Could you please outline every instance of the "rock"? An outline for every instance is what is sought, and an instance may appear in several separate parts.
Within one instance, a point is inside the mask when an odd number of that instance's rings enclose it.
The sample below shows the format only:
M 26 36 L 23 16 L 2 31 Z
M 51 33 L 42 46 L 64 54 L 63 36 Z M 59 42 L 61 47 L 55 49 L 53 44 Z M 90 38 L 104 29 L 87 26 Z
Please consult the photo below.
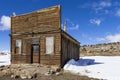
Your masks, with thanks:
M 32 79 L 34 77 L 30 75 L 27 75 L 28 80 L 29 79 Z
M 11 78 L 15 78 L 13 74 L 12 73 Z
M 20 76 L 12 74 L 11 77 L 12 78 L 16 79 L 21 77 Z
M 7 75 L 8 70 L 7 72 L 7 70 L 2 70 L 3 75 Z
M 60 72 L 61 70 L 61 68 L 59 66 L 56 70 L 56 72 Z
M 19 70 L 15 70 L 12 72 L 11 70 L 11 75 L 12 73 L 11 78 L 20 78 L 20 76 L 21 72 Z
M 11 75 L 12 73 L 10 69 L 7 69 L 7 75 Z
M 46 75 L 44 76 L 48 76 L 52 75 L 48 72 L 44 74 Z
M 40 65 L 36 64 L 33 65 L 29 64 L 30 65 L 26 64 L 28 65 L 17 64 L 13 64 L 9 66 L 6 66 L 0 67 L 0 76 L 9 75 L 11 75 L 11 78 L 15 78 L 14 79 L 18 78 L 25 79 L 29 79 L 36 78 L 38 74 L 46 74 L 44 75 L 49 76 L 56 73 L 56 70 L 51 70 L 53 69 L 49 70 L 49 68 L 44 67 L 46 66 L 42 66 L 39 64 Z
M 21 73 L 22 72 L 18 70 L 14 72 L 14 75 L 20 75 Z
M 16 74 L 15 79 L 20 78 L 20 77 L 21 76 L 17 75 Z
M 49 74 L 50 73 L 51 74 L 55 74 L 56 72 L 54 70 L 50 70 Z
M 34 73 L 33 76 L 33 78 L 36 78 L 37 77 L 37 73 Z
M 17 69 L 20 71 L 23 69 L 21 68 Z
M 56 72 L 55 75 L 58 76 L 62 74 L 60 72 Z
M 48 71 L 49 74 L 55 74 L 56 72 L 55 71 L 51 69 L 51 70 Z
M 36 78 L 37 77 L 37 73 L 34 72 L 29 70 L 22 70 L 20 75 L 21 79 L 29 79 Z
M 4 68 L 0 68 L 0 71 L 4 70 L 2 69 Z
M 8 69 L 11 67 L 9 66 L 4 67 L 7 69 Z
M 27 76 L 24 74 L 20 74 L 20 78 L 23 79 L 27 79 Z

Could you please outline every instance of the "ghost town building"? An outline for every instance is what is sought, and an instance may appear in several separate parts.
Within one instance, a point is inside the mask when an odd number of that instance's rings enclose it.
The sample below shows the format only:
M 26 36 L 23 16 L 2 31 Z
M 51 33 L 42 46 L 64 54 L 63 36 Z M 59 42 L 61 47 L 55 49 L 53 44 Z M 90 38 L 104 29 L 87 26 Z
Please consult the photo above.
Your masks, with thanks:
M 68 34 L 68 33 L 61 29 L 61 8 L 58 4 L 58 6 L 54 6 L 49 8 L 47 8 L 33 12 L 21 15 L 15 15 L 15 12 L 11 18 L 11 35 L 10 33 L 11 41 L 11 59 L 12 63 L 16 64 L 31 63 L 36 63 L 48 65 L 58 65 L 62 67 L 69 59 L 79 59 L 79 51 L 80 43 L 75 39 Z

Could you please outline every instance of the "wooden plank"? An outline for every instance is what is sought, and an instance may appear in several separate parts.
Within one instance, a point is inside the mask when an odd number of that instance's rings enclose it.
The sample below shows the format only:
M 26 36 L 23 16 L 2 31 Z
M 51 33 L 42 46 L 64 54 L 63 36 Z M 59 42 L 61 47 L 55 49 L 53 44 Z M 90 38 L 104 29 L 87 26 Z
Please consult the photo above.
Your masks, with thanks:
M 34 12 L 27 14 L 22 15 L 14 17 L 11 18 L 12 26 L 11 25 L 12 30 L 11 28 L 12 32 L 11 30 L 12 33 L 25 32 L 32 32 L 34 30 L 42 31 L 43 30 L 56 29 L 54 28 L 59 29 L 61 27 L 60 24 L 61 26 L 60 21 L 60 10 L 59 6 L 54 6 L 56 7 L 46 8 L 45 10 Z

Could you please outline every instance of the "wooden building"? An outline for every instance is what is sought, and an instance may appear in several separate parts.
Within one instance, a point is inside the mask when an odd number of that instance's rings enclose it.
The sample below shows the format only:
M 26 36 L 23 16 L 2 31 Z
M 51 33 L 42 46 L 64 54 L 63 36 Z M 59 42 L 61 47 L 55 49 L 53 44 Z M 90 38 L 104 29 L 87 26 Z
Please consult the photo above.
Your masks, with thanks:
M 56 6 L 48 8 L 47 8 L 33 12 L 30 13 L 17 16 L 14 14 L 15 15 L 11 17 L 11 57 L 12 63 L 33 63 L 37 63 L 49 65 L 58 65 L 62 67 L 68 60 L 72 58 L 77 60 L 78 58 L 79 60 L 79 51 L 80 43 L 63 30 L 61 28 L 61 10 L 60 6 Z

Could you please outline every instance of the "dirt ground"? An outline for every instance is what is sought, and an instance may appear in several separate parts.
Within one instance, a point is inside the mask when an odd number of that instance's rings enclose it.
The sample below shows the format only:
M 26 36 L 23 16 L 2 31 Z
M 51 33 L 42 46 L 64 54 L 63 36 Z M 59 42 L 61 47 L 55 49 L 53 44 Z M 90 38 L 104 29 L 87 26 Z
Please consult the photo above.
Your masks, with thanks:
M 53 71 L 56 71 L 56 73 L 53 73 L 49 75 L 46 75 L 47 72 L 48 74 L 48 72 L 50 68 L 49 68 L 46 66 L 45 66 L 38 64 L 12 64 L 9 66 L 0 67 L 0 80 L 98 80 L 100 79 L 96 79 L 90 78 L 86 76 L 82 76 L 70 73 L 71 72 L 65 71 L 62 69 L 61 68 L 60 72 L 58 72 L 55 70 L 51 68 Z M 29 74 L 33 74 L 36 73 L 35 77 L 31 78 L 33 79 L 28 79 L 26 78 L 27 79 L 22 79 L 20 76 L 20 75 L 27 74 L 28 77 Z M 17 77 L 10 77 L 14 74 L 15 75 L 17 75 Z M 55 74 L 58 73 L 59 73 L 59 75 Z
M 100 79 L 96 79 L 90 78 L 86 76 L 81 76 L 69 73 L 65 73 L 57 76 L 55 75 L 48 76 L 40 75 L 40 74 L 36 76 L 38 77 L 31 79 L 25 79 L 17 78 L 15 79 L 10 77 L 10 75 L 6 76 L 0 78 L 0 80 L 98 80 Z

